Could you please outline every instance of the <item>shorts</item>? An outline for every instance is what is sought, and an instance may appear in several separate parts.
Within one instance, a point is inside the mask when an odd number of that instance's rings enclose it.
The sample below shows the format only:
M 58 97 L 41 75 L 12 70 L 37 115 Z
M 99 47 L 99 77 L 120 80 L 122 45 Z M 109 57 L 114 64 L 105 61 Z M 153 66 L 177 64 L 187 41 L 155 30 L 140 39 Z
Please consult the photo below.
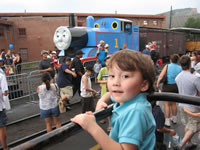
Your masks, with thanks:
M 57 106 L 54 108 L 53 108 L 46 110 L 40 109 L 40 118 L 48 118 L 55 117 L 59 116 L 60 112 L 59 111 L 59 107 Z
M 72 86 L 67 86 L 63 88 L 60 88 L 60 95 L 62 99 L 65 98 L 69 99 L 68 100 L 72 99 L 73 95 L 73 91 Z
M 197 133 L 195 132 L 200 131 L 200 119 L 199 117 L 195 117 L 191 116 L 185 112 L 184 113 L 183 107 L 180 107 L 180 109 L 181 121 L 185 127 L 186 128 L 194 133 Z
M 6 112 L 4 108 L 1 112 L 0 110 L 0 128 L 2 128 L 6 126 L 8 118 L 7 120 L 7 117 Z
M 93 97 L 81 97 L 82 111 L 82 113 L 84 113 L 88 111 L 90 111 L 94 112 L 95 110 L 94 104 L 94 100 Z
M 178 93 L 178 88 L 176 84 L 164 84 L 162 88 L 162 92 L 169 92 L 174 93 Z

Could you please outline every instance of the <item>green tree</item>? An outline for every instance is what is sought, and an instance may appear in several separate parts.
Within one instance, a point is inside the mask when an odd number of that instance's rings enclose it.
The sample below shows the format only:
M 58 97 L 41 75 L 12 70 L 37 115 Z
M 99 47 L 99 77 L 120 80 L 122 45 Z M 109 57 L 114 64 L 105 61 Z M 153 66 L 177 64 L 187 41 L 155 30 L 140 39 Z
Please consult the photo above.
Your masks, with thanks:
M 200 18 L 189 17 L 186 22 L 184 26 L 184 27 L 191 28 L 196 28 L 200 29 Z

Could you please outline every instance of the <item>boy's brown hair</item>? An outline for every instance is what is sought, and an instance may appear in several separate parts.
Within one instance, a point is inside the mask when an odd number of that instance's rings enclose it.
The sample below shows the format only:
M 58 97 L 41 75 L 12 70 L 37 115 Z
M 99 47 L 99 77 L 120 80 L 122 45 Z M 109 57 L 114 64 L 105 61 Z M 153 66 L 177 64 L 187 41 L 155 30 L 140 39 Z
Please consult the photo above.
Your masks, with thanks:
M 139 52 L 131 50 L 126 49 L 117 52 L 112 55 L 109 61 L 108 68 L 108 69 L 113 67 L 113 64 L 116 63 L 119 68 L 124 71 L 133 71 L 137 70 L 141 72 L 143 79 L 143 80 L 147 80 L 149 83 L 149 88 L 146 92 L 150 93 L 154 92 L 154 91 L 155 73 L 151 58 L 147 55 L 145 55 Z
M 179 62 L 182 68 L 182 70 L 186 70 L 190 69 L 191 65 L 191 60 L 189 56 L 184 55 L 182 56 L 181 57 Z

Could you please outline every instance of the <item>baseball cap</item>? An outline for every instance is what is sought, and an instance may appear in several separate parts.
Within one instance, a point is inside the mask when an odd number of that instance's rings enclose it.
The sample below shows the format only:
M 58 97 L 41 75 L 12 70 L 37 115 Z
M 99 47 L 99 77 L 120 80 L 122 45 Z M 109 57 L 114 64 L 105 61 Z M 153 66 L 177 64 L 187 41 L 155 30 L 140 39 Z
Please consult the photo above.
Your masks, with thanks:
M 51 53 L 53 54 L 57 54 L 56 51 L 52 51 Z
M 80 50 L 79 49 L 76 53 L 76 55 L 77 55 L 86 54 L 84 53 Z
M 108 56 L 104 58 L 104 62 L 111 57 L 109 54 Z
M 194 66 L 194 70 L 198 73 L 200 73 L 200 63 L 198 63 Z
M 88 65 L 87 67 L 86 65 L 86 70 L 93 72 L 94 72 L 93 66 L 92 65 Z
M 71 61 L 71 58 L 69 57 L 65 57 L 64 62 L 69 61 Z
M 108 48 L 109 46 L 109 44 L 107 44 L 106 43 L 105 48 Z
M 48 54 L 48 51 L 46 50 L 42 50 L 41 53 L 41 55 L 46 54 Z
M 4 59 L 0 58 L 0 62 L 4 62 Z
M 144 47 L 148 48 L 151 46 L 147 45 Z
M 10 57 L 10 55 L 8 54 L 6 54 L 5 57 Z

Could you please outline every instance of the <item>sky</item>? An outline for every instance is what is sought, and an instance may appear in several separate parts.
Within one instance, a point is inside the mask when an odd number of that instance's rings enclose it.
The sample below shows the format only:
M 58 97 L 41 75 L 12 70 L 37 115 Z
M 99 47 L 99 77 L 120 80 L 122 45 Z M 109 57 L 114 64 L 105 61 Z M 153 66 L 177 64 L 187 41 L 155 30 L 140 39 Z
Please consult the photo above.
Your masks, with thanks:
M 197 8 L 199 13 L 200 13 L 200 0 L 0 0 L 0 13 L 6 13 L 10 12 L 11 13 L 16 12 L 20 13 L 21 12 L 58 12 L 65 13 L 63 12 L 70 13 L 105 13 L 130 14 L 144 14 L 153 15 L 168 11 L 169 11 L 172 5 L 172 9 L 189 8 Z

